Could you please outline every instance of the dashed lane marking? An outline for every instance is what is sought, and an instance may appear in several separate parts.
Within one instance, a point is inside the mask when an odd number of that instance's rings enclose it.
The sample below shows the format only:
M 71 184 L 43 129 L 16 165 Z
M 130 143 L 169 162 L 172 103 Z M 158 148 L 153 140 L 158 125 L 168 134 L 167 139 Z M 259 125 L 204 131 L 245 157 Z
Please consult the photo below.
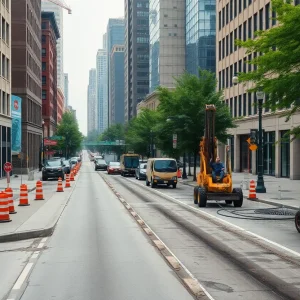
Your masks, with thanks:
M 18 279 L 13 287 L 13 290 L 19 290 L 22 286 L 30 271 L 33 265 L 33 263 L 28 263 L 25 267 Z

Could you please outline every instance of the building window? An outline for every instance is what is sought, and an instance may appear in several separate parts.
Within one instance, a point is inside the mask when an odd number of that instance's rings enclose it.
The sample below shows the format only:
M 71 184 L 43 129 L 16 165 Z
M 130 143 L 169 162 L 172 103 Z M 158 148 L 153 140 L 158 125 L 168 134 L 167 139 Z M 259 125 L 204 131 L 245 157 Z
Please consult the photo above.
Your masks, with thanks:
M 10 77 L 10 62 L 8 58 L 6 60 L 6 77 L 9 81 Z
M 276 13 L 273 9 L 272 11 L 272 26 L 275 26 L 276 24 Z M 300 2 L 300 0 L 299 0 L 299 4 Z
M 226 57 L 225 56 L 225 38 L 223 38 L 222 43 L 222 58 Z
M 230 111 L 230 115 L 233 116 L 233 100 L 231 97 L 229 103 Z
M 243 95 L 243 116 L 247 116 L 247 110 L 246 112 L 247 108 L 247 95 L 245 92 Z
M 242 0 L 239 0 L 239 13 L 243 12 L 242 11 Z
M 9 44 L 10 30 L 9 24 L 7 22 L 6 25 L 6 40 L 7 44 Z
M 226 24 L 230 23 L 229 22 L 229 4 L 227 4 L 226 7 Z
M 6 31 L 6 24 L 5 26 L 6 23 L 4 18 L 2 16 L 2 38 L 5 42 L 6 40 L 6 33 L 5 35 Z
M 247 73 L 247 60 L 245 57 L 243 60 L 243 72 L 246 73 Z
M 42 90 L 42 99 L 45 100 L 46 98 L 46 90 Z
M 220 40 L 219 43 L 219 62 L 222 58 L 222 44 Z
M 222 20 L 221 15 L 221 10 L 219 13 L 219 31 L 220 31 L 222 27 L 222 22 L 221 24 Z
M 253 56 L 254 61 L 257 57 L 257 52 L 254 52 L 253 55 Z M 257 70 L 257 65 L 255 64 L 253 64 L 253 69 L 256 70 Z
M 295 5 L 296 6 L 300 4 L 300 0 L 296 0 L 294 1 Z
M 237 97 L 234 97 L 234 116 L 236 119 L 237 115 Z
M 254 14 L 254 18 L 253 23 L 254 23 L 253 25 L 254 29 L 253 27 L 254 33 L 257 31 L 257 14 L 258 13 Z
M 270 3 L 268 3 L 265 8 L 265 28 L 266 30 L 269 29 L 270 25 L 270 14 L 269 16 L 270 8 Z
M 145 37 L 137 37 L 137 43 L 149 43 L 149 38 Z
M 248 5 L 250 6 L 252 4 L 252 0 L 248 0 Z
M 234 74 L 237 74 L 238 73 L 237 68 L 237 63 L 234 63 L 234 72 L 233 70 Z
M 252 55 L 251 53 L 248 57 L 248 72 L 251 72 L 252 68 L 252 64 L 250 63 L 252 59 Z
M 229 37 L 227 34 L 226 39 L 226 56 L 230 55 L 229 54 Z
M 234 19 L 237 15 L 237 0 L 234 0 Z
M 262 8 L 259 12 L 259 30 L 263 30 L 263 10 Z
M 248 115 L 251 116 L 252 114 L 252 93 L 248 93 Z
M 233 0 L 230 0 L 230 21 L 234 20 L 233 19 Z
M 46 85 L 46 76 L 42 76 L 42 84 L 45 85 Z
M 242 95 L 237 96 L 239 97 L 238 104 L 238 116 L 241 117 L 242 115 Z
M 222 11 L 222 27 L 226 26 L 225 25 L 225 8 L 223 8 Z
M 240 25 L 238 29 L 239 31 L 239 40 L 242 40 L 242 25 Z
M 42 35 L 42 43 L 45 43 L 46 41 L 46 36 L 44 35 Z
M 44 48 L 42 48 L 42 56 L 45 57 L 46 55 L 46 49 Z
M 225 88 L 225 70 L 222 70 L 222 88 Z
M 234 32 L 234 51 L 238 50 L 237 49 L 237 45 L 235 44 L 235 40 L 238 39 L 237 33 L 237 29 L 235 29 Z
M 247 22 L 246 20 L 243 24 L 243 40 L 246 41 L 247 39 Z
M 254 99 L 253 110 L 254 110 L 253 114 L 256 115 L 257 113 L 257 107 L 258 101 L 257 100 L 256 93 L 254 93 Z
M 242 72 L 243 71 L 242 68 L 242 60 L 239 60 L 238 64 L 239 62 L 238 72 Z
M 229 86 L 229 68 L 226 68 L 226 72 L 225 70 L 226 74 L 226 88 L 230 87 Z
M 234 43 L 233 36 L 233 32 L 231 32 L 230 35 L 230 54 L 234 53 L 233 52 L 233 41 Z
M 46 62 L 42 62 L 42 71 L 46 71 Z
M 4 54 L 2 54 L 2 75 L 5 79 L 6 75 L 5 73 L 6 69 L 6 66 L 5 65 L 6 59 Z
M 230 82 L 230 86 L 234 85 L 232 84 L 233 72 L 233 67 L 231 64 L 230 69 L 230 79 L 229 77 Z
M 251 39 L 252 37 L 252 18 L 249 18 L 248 21 L 248 38 Z
M 222 85 L 221 80 L 221 71 L 219 71 L 218 82 L 219 90 L 223 89 L 222 88 L 222 86 L 221 83 Z
M 244 3 L 244 9 L 248 8 L 247 7 L 247 1 L 249 0 L 244 0 L 243 3 L 244 1 L 243 5 Z
M 46 29 L 47 27 L 47 26 L 46 22 L 42 22 L 42 29 Z
M 281 177 L 286 177 L 286 178 L 290 177 L 290 138 L 288 138 L 284 135 L 289 131 L 280 131 L 281 141 L 280 145 L 281 149 Z

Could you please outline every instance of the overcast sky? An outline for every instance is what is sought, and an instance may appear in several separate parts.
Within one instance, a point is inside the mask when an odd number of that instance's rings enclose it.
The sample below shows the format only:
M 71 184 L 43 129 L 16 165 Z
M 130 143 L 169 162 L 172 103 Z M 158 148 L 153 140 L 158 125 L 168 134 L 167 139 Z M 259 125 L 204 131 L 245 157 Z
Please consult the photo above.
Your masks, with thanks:
M 77 112 L 77 116 L 81 132 L 87 134 L 87 90 L 89 69 L 96 67 L 96 54 L 98 49 L 102 47 L 102 38 L 106 30 L 107 23 L 109 18 L 118 18 L 124 16 L 124 0 L 64 0 L 72 9 L 72 13 L 70 16 L 65 10 L 64 17 L 64 72 L 69 74 L 69 103 Z

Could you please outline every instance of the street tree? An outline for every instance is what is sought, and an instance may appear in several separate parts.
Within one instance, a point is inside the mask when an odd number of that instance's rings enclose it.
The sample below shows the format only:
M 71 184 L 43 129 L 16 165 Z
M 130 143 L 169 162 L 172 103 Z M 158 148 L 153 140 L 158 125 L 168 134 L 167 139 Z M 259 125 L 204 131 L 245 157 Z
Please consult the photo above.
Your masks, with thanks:
M 199 150 L 199 143 L 204 134 L 205 124 L 205 110 L 206 104 L 214 104 L 216 107 L 216 121 L 215 128 L 217 137 L 221 142 L 225 142 L 228 136 L 227 129 L 236 127 L 231 116 L 228 107 L 224 104 L 222 92 L 216 90 L 217 84 L 215 74 L 206 70 L 199 69 L 198 76 L 192 74 L 186 73 L 176 79 L 176 84 L 175 89 L 171 90 L 163 87 L 158 87 L 158 92 L 160 103 L 158 110 L 161 116 L 161 124 L 159 140 L 163 141 L 167 139 L 172 140 L 172 134 L 177 132 L 178 144 L 181 153 L 194 153 L 194 180 L 196 180 L 196 161 Z M 169 152 L 171 144 L 165 142 L 160 145 L 169 145 L 167 149 L 161 149 Z
M 69 112 L 65 112 L 62 116 L 62 119 L 58 126 L 57 125 L 56 135 L 60 136 L 64 139 L 58 142 L 58 149 L 62 150 L 65 154 L 67 158 L 68 157 L 72 155 L 75 155 L 78 150 L 80 149 L 82 141 L 83 141 L 83 136 L 79 129 L 78 123 L 73 113 Z
M 126 143 L 130 149 L 137 153 L 141 155 L 150 157 L 151 153 L 150 152 L 151 147 L 155 144 L 157 140 L 156 131 L 156 127 L 159 121 L 159 112 L 152 110 L 146 109 L 142 109 L 141 113 L 137 116 L 130 120 L 127 130 L 126 135 Z
M 263 90 L 268 97 L 266 97 L 265 105 L 274 111 L 277 109 L 286 111 L 283 115 L 288 121 L 294 113 L 298 112 L 300 107 L 300 71 L 300 10 L 300 6 L 294 6 L 293 1 L 277 0 L 272 0 L 272 9 L 275 11 L 279 25 L 265 31 L 257 31 L 255 39 L 244 41 L 237 41 L 236 44 L 247 49 L 247 54 L 263 53 L 248 62 L 257 66 L 252 72 L 239 74 L 239 82 L 250 82 L 254 85 L 248 92 L 254 92 L 258 90 Z M 299 125 L 288 132 L 296 138 L 300 138 L 300 128 Z

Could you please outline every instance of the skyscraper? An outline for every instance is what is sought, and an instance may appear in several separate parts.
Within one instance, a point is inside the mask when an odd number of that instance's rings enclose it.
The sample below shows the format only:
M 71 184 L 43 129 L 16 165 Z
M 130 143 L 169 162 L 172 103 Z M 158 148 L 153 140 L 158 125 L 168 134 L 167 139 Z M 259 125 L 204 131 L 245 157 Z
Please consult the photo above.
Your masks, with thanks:
M 68 73 L 64 73 L 64 89 L 65 103 L 65 107 L 66 109 L 69 105 L 69 80 Z
M 89 71 L 89 81 L 87 97 L 87 109 L 88 135 L 98 130 L 98 111 L 97 94 L 96 69 L 94 68 Z
M 174 87 L 175 83 L 174 77 L 181 75 L 185 69 L 185 1 L 154 0 L 150 0 L 149 6 L 150 46 L 150 56 L 149 60 L 150 78 L 150 92 L 152 92 L 160 85 L 170 88 Z
M 101 134 L 108 126 L 108 89 L 107 82 L 108 82 L 107 78 L 108 74 L 107 67 L 107 53 L 105 49 L 99 49 L 97 53 L 96 61 L 97 79 L 97 90 L 98 112 L 98 125 L 99 133 Z
M 124 108 L 125 112 L 125 121 L 128 121 L 136 115 L 136 106 L 149 92 L 149 0 L 125 0 L 125 58 L 124 56 L 125 63 L 125 93 L 124 98 L 125 104 Z
M 216 50 L 216 0 L 187 0 L 186 3 L 186 69 L 189 73 L 198 74 L 198 68 L 204 69 L 215 72 L 216 64 L 216 58 L 215 54 Z
M 124 45 L 124 19 L 109 19 L 107 27 L 107 33 L 106 31 L 107 39 L 107 53 L 108 61 L 107 59 L 108 77 L 108 116 L 112 115 L 111 114 L 110 111 L 111 107 L 110 98 L 110 73 L 109 75 L 110 69 L 110 62 L 111 52 L 114 45 Z M 109 126 L 111 124 L 111 120 L 109 118 L 108 122 Z
M 110 61 L 110 87 L 109 85 L 111 98 L 110 99 L 110 112 L 109 116 L 110 124 L 124 124 L 124 45 L 114 45 L 111 52 Z
M 57 85 L 59 89 L 63 92 L 64 92 L 64 71 L 63 50 L 63 8 L 57 5 L 46 0 L 42 0 L 42 11 L 54 12 L 56 21 L 57 23 L 60 34 L 60 39 L 58 39 L 57 44 Z

